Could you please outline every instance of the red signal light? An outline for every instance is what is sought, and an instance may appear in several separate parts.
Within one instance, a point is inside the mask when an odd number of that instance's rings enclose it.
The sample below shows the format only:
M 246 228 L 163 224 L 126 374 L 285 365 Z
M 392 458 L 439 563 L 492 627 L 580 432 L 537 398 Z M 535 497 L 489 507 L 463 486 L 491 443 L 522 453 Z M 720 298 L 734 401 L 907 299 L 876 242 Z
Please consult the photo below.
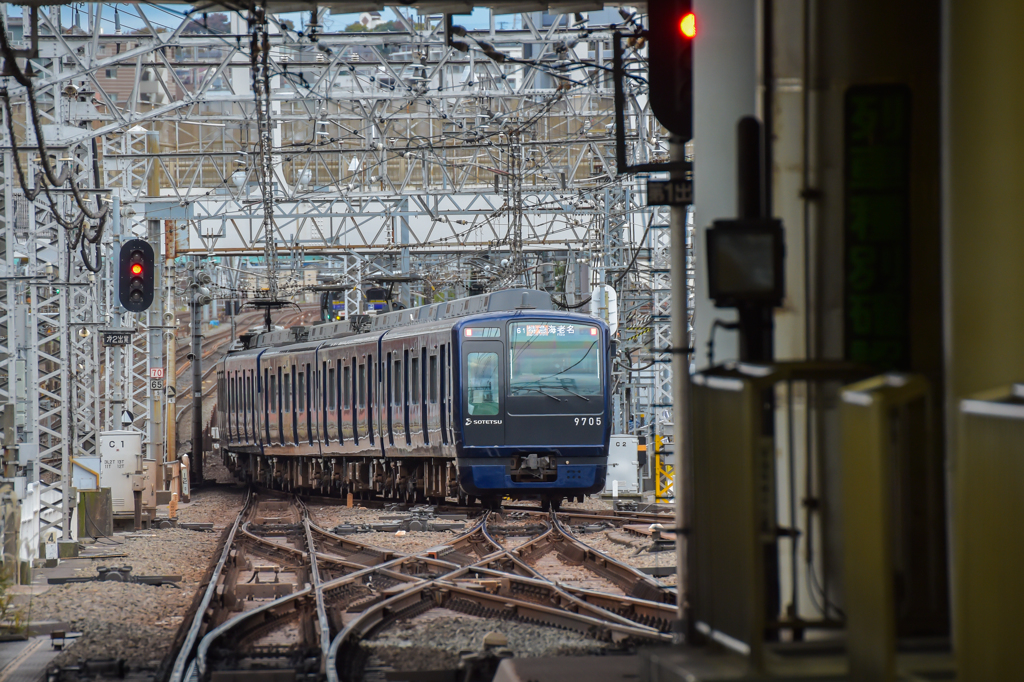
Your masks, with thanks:
M 690 12 L 683 17 L 680 22 L 680 30 L 683 36 L 690 39 L 694 38 L 696 34 L 696 22 L 694 13 Z
M 143 270 L 143 265 L 136 263 L 131 266 L 131 273 L 136 276 L 142 275 Z

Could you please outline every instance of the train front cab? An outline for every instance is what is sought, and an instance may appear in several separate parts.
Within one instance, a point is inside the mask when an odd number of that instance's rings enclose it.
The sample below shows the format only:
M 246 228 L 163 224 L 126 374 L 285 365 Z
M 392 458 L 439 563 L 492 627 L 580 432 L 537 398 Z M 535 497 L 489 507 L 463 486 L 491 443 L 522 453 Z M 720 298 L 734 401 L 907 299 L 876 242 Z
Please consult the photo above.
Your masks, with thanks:
M 564 497 L 571 499 L 602 490 L 605 481 L 610 433 L 608 327 L 590 317 L 535 311 L 513 315 L 504 314 L 458 322 L 452 330 L 457 357 L 455 385 L 462 387 L 454 396 L 456 439 L 460 485 L 470 495 L 490 500 L 501 496 L 558 502 Z

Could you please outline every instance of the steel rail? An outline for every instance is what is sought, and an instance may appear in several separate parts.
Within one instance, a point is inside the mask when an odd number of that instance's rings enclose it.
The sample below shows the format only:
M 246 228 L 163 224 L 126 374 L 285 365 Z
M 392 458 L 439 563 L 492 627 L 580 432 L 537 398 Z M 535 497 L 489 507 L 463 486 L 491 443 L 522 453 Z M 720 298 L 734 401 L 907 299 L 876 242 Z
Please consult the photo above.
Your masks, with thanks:
M 209 655 L 212 646 L 228 633 L 237 633 L 236 645 L 277 628 L 281 623 L 303 618 L 306 608 L 306 598 L 315 592 L 316 580 L 314 584 L 278 598 L 228 619 L 208 632 L 198 644 L 194 665 L 200 679 L 208 679 L 210 671 Z M 238 536 L 247 548 L 247 553 L 270 558 L 298 571 L 311 567 L 315 548 L 307 540 L 307 551 L 272 541 L 268 537 L 287 537 L 294 524 L 287 523 L 273 524 L 254 524 L 251 518 L 242 524 Z M 300 522 L 305 519 L 301 502 L 294 498 L 286 502 L 297 512 Z M 259 505 L 267 500 L 258 500 L 250 511 L 250 515 L 258 520 Z
M 197 608 L 195 617 L 173 666 L 170 677 L 168 682 L 184 682 L 189 666 L 190 658 L 197 646 L 199 634 L 205 614 L 216 591 L 225 564 L 234 546 L 234 539 L 244 516 L 248 511 L 254 500 L 254 495 L 251 490 L 247 494 L 246 501 L 227 534 L 221 555 L 211 575 L 202 599 Z
M 320 673 L 324 673 L 326 662 L 326 653 L 329 649 L 331 638 L 330 626 L 325 609 L 321 578 L 319 572 L 317 553 L 312 534 L 312 525 L 306 505 L 296 498 L 302 513 L 304 530 L 309 553 L 310 570 L 316 602 L 317 618 L 320 632 L 321 666 Z

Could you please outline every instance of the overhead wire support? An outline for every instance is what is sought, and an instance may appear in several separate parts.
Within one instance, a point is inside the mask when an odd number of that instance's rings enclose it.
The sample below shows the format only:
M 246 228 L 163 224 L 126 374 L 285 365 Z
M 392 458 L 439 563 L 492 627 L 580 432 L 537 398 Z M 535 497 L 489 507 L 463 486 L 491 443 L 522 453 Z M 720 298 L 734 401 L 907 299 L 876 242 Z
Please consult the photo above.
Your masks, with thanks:
M 264 253 L 268 282 L 268 296 L 271 301 L 277 301 L 277 257 L 274 239 L 274 215 L 272 139 L 271 79 L 270 62 L 270 41 L 265 7 L 255 6 L 249 20 L 251 35 L 251 67 L 259 143 L 259 169 L 258 176 L 262 197 L 263 216 L 262 231 L 264 239 Z

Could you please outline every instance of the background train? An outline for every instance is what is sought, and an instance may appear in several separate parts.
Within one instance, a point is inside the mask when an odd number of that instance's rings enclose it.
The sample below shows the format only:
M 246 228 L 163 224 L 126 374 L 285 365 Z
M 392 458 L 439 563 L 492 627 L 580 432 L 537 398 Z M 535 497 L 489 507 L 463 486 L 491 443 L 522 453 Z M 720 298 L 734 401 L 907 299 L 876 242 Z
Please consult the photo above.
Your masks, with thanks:
M 411 501 L 479 498 L 493 506 L 503 497 L 544 500 L 546 506 L 598 491 L 604 486 L 610 433 L 610 334 L 606 324 L 586 315 L 554 311 L 547 292 L 513 289 L 418 308 L 289 330 L 264 333 L 245 339 L 246 349 L 226 355 L 217 368 L 219 424 L 225 463 L 242 478 L 278 488 Z

